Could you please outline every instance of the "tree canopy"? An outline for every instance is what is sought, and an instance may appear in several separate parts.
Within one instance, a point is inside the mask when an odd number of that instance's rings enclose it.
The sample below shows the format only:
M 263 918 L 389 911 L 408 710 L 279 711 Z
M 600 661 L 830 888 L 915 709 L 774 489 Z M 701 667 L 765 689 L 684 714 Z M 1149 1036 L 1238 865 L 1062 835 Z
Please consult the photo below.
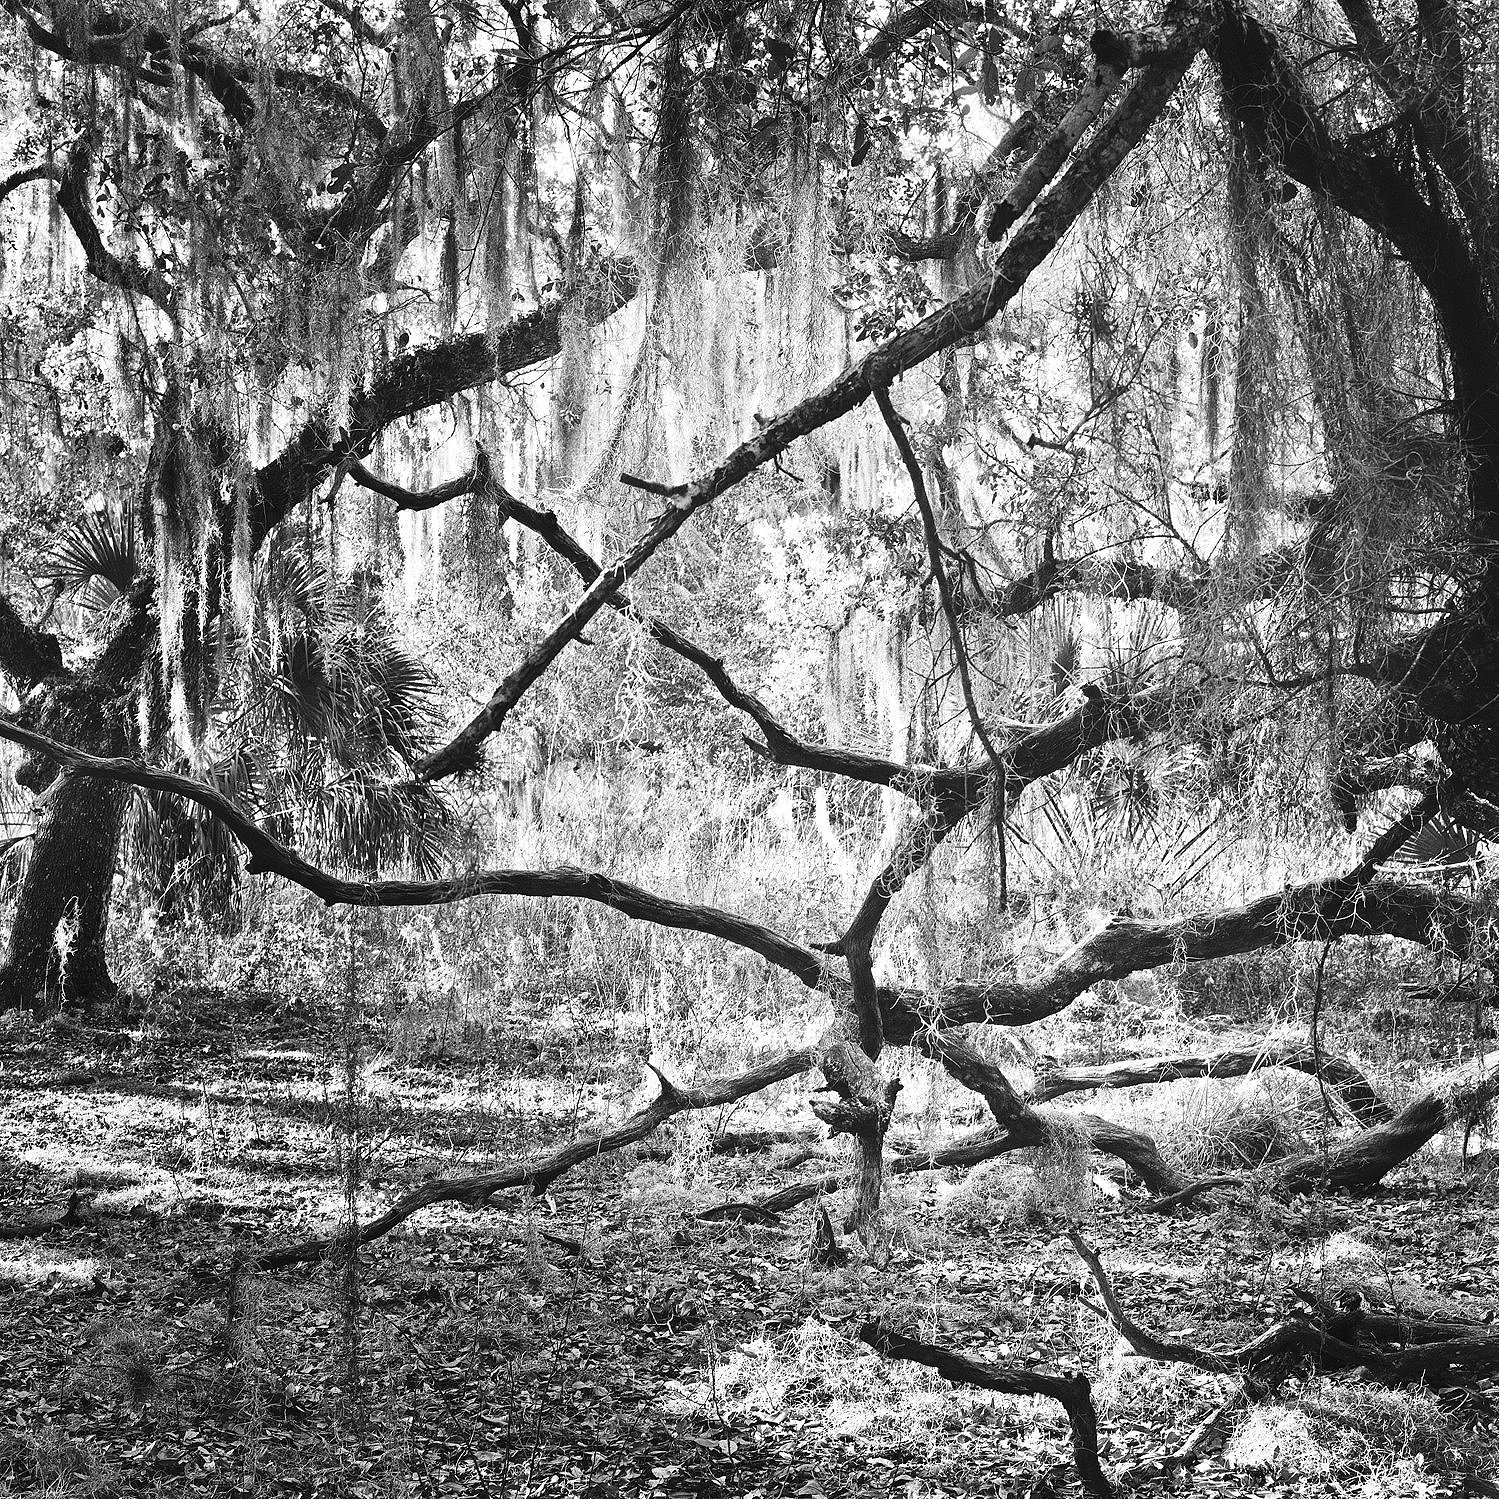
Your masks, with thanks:
M 1039 1118 L 959 1027 L 1025 1027 L 1128 975 L 1299 943 L 1379 936 L 1490 961 L 1488 893 L 1455 894 L 1389 872 L 1399 863 L 1466 856 L 1499 826 L 1499 195 L 1499 56 L 1484 0 L 1316 6 L 1200 0 L 1098 11 L 951 0 L 774 4 L 291 0 L 268 6 L 5 0 L 0 147 L 0 664 L 16 695 L 0 734 L 28 752 L 18 778 L 40 794 L 0 992 L 14 1006 L 109 992 L 104 937 L 122 847 L 153 893 L 226 920 L 245 881 L 269 873 L 343 906 L 440 906 L 493 895 L 578 899 L 745 948 L 821 997 L 816 1041 L 700 1084 L 662 1076 L 659 1098 L 618 1127 L 498 1176 L 432 1181 L 344 1239 L 375 1239 L 429 1205 L 551 1179 L 682 1111 L 720 1105 L 815 1067 L 827 1085 L 813 1112 L 858 1150 L 854 1230 L 875 1231 L 899 1086 L 887 1048 L 917 1047 L 989 1103 L 995 1152 L 1035 1143 Z M 649 817 L 670 823 L 747 785 L 742 814 L 807 811 L 847 880 L 798 893 L 790 923 L 750 890 L 740 909 L 641 882 L 631 868 L 511 867 L 497 808 L 565 762 L 646 791 Z M 1367 1184 L 1494 1095 L 1464 1075 L 1400 1112 L 1370 1103 L 1354 1070 L 1355 1130 L 1332 1163 L 1287 1162 L 1278 1181 Z M 1141 1136 L 1083 1115 L 1086 1140 L 1129 1161 L 1160 1197 L 1200 1193 Z M 1030 935 L 1054 890 L 1104 914 L 1038 961 Z M 1234 848 L 1263 879 L 1232 898 L 1206 876 Z M 322 1254 L 337 1238 L 265 1251 L 265 1265 Z M 907 919 L 942 884 L 943 922 Z

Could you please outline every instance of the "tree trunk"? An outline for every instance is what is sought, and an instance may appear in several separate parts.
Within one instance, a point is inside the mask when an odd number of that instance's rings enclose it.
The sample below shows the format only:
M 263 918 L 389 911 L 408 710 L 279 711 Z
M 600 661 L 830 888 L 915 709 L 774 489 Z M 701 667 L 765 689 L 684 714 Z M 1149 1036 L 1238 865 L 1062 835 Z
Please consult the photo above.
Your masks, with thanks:
M 47 796 L 20 890 L 6 957 L 0 969 L 0 1009 L 19 1006 L 41 1008 L 59 1002 L 87 1005 L 111 998 L 118 989 L 110 973 L 105 948 L 111 893 L 128 790 L 93 777 L 68 775 L 55 784 Z M 59 927 L 70 926 L 70 934 L 59 942 Z

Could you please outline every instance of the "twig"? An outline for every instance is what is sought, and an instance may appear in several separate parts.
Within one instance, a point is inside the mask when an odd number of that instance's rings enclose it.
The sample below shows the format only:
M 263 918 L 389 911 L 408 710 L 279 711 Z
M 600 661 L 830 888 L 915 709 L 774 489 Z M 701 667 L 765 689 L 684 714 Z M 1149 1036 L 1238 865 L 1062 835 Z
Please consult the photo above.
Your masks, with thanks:
M 944 549 L 920 465 L 905 430 L 904 423 L 894 406 L 886 386 L 874 390 L 874 398 L 907 471 L 923 526 L 930 566 L 947 623 L 960 685 L 969 721 L 990 764 L 994 778 L 996 803 L 994 823 L 998 833 L 999 849 L 1000 909 L 1008 906 L 1008 882 L 1006 832 L 1007 769 L 982 720 L 975 697 L 968 658 L 952 589 L 942 560 Z

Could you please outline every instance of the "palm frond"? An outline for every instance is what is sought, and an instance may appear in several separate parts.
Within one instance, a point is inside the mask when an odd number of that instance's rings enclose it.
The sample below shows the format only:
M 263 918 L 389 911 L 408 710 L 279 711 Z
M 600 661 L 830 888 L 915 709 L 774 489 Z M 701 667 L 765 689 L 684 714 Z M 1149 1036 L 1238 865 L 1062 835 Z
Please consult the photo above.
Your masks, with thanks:
M 60 589 L 75 593 L 77 602 L 86 607 L 102 608 L 129 591 L 139 573 L 134 538 L 115 511 L 105 510 L 87 515 L 61 536 L 42 571 Z

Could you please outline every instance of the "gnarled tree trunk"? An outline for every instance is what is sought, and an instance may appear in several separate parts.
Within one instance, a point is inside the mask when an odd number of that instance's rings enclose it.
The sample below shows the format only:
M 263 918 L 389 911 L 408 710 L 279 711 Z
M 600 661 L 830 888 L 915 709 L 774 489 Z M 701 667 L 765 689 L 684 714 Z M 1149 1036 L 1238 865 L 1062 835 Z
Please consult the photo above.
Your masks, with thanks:
M 68 775 L 49 789 L 21 885 L 4 964 L 0 966 L 0 1008 L 47 1006 L 59 1001 L 86 1005 L 109 999 L 116 991 L 105 949 L 112 886 L 128 793 L 97 778 Z
M 109 910 L 124 819 L 132 791 L 98 777 L 60 773 L 54 760 L 35 752 L 17 770 L 17 782 L 38 794 L 39 819 L 19 893 L 4 962 L 0 966 L 0 1010 L 17 1007 L 46 1008 L 59 1003 L 88 1006 L 113 997 L 118 988 L 110 972 L 106 950 Z M 141 670 L 156 635 L 150 583 L 142 583 L 130 596 L 123 616 L 101 654 L 84 671 L 63 670 L 59 652 L 44 672 L 11 674 L 36 682 L 17 717 L 70 744 L 109 756 L 128 753 Z

